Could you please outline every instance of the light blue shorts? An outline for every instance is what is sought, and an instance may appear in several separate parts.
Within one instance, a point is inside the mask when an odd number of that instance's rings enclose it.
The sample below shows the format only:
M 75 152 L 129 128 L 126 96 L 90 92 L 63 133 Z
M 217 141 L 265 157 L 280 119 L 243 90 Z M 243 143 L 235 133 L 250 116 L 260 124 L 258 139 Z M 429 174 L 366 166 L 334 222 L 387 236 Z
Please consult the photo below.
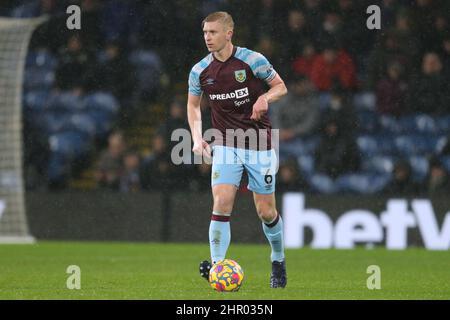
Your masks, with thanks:
M 213 147 L 213 154 L 211 180 L 211 185 L 222 184 L 232 184 L 239 188 L 243 171 L 245 169 L 249 179 L 248 189 L 259 194 L 270 194 L 275 192 L 275 179 L 278 168 L 278 160 L 274 149 L 263 151 L 250 150 L 217 145 Z

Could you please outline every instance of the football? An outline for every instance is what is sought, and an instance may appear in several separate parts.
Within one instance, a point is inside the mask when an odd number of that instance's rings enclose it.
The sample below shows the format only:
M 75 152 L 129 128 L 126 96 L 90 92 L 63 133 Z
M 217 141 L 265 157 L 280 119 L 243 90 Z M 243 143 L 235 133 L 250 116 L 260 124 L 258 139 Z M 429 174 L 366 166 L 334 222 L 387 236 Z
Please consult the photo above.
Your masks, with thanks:
M 210 270 L 209 279 L 210 284 L 213 289 L 220 292 L 234 292 L 239 290 L 243 282 L 244 276 L 244 272 L 240 265 L 236 261 L 229 259 L 224 259 L 215 264 Z

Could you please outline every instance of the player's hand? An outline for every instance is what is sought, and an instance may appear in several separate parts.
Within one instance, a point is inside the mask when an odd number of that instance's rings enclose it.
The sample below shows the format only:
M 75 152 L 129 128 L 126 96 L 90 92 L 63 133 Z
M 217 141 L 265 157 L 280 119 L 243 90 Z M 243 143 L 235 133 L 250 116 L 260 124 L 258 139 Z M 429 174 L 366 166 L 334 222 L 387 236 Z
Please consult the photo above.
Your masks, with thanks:
M 251 117 L 252 120 L 259 121 L 264 114 L 267 113 L 268 109 L 268 102 L 266 97 L 264 96 L 266 95 L 261 95 L 257 100 L 253 106 L 253 111 Z
M 209 158 L 211 158 L 211 148 L 209 144 L 205 141 L 204 140 L 200 140 L 195 142 L 194 143 L 192 151 L 194 152 L 194 154 L 200 155 Z

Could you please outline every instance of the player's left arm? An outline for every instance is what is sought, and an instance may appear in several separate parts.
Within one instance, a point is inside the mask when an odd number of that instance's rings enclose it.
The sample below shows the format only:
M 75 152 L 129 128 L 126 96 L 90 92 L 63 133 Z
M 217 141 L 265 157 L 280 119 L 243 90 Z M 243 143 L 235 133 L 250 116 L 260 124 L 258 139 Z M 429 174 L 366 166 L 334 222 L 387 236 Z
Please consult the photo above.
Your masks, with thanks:
M 267 92 L 259 97 L 253 106 L 253 111 L 251 117 L 251 119 L 256 121 L 260 120 L 263 115 L 268 112 L 268 104 L 278 100 L 283 96 L 287 94 L 287 90 L 286 86 L 284 82 L 278 74 L 268 83 L 270 88 Z

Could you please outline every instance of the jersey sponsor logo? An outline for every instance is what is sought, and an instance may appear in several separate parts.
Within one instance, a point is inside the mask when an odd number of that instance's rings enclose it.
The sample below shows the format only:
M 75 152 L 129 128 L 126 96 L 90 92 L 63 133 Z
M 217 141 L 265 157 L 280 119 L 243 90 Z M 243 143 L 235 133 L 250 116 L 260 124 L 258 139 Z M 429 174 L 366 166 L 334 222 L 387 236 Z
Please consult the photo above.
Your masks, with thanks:
M 219 100 L 238 99 L 243 98 L 248 96 L 249 94 L 248 87 L 246 87 L 244 88 L 235 90 L 234 92 L 221 94 L 209 94 L 210 100 Z
M 246 100 L 234 101 L 234 103 L 236 107 L 240 107 L 242 105 L 246 103 L 249 103 L 250 101 L 250 99 L 248 98 L 244 99 Z
M 235 77 L 236 81 L 240 82 L 241 83 L 245 81 L 246 79 L 246 73 L 245 69 L 241 69 L 243 70 L 238 70 L 233 73 L 235 73 Z

